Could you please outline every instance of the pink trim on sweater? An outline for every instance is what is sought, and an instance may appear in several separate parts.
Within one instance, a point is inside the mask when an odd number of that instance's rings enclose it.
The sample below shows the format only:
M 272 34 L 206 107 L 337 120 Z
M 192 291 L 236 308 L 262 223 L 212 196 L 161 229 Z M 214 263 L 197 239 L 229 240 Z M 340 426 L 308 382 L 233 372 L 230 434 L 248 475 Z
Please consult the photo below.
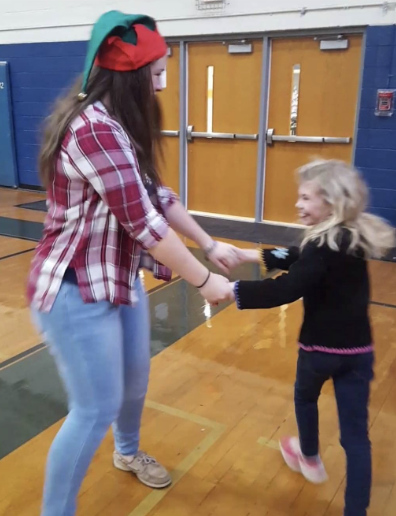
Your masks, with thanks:
M 330 354 L 347 355 L 355 355 L 369 353 L 374 351 L 374 346 L 372 345 L 364 347 L 348 348 L 341 348 L 343 349 L 335 348 L 329 348 L 322 346 L 306 346 L 300 343 L 298 344 L 299 348 L 307 352 L 321 352 Z

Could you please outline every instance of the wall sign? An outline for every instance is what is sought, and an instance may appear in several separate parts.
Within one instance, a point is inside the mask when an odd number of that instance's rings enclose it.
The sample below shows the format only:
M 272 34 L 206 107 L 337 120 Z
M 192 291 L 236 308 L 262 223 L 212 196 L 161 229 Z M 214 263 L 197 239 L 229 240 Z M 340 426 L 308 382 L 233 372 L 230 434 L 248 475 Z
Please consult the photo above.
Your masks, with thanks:
M 215 10 L 220 10 L 225 8 L 226 6 L 226 0 L 196 0 L 196 8 L 199 10 L 204 10 L 208 11 Z
M 377 91 L 377 99 L 375 115 L 378 116 L 384 116 L 389 117 L 394 115 L 395 94 L 396 90 L 392 89 L 382 89 Z

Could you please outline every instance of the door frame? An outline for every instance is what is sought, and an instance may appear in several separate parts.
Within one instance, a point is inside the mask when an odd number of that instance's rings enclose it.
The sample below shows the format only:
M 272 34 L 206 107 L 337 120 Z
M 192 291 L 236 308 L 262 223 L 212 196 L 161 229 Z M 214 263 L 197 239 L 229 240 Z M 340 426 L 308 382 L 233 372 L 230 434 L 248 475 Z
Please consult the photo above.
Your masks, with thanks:
M 336 36 L 340 34 L 349 35 L 362 35 L 362 51 L 360 69 L 360 74 L 355 123 L 352 154 L 353 164 L 355 161 L 359 114 L 360 113 L 366 43 L 366 27 L 347 27 L 299 31 L 247 33 L 227 35 L 203 36 L 176 38 L 167 38 L 168 44 L 180 44 L 179 82 L 180 92 L 179 115 L 179 195 L 182 203 L 188 210 L 188 153 L 187 149 L 188 101 L 188 45 L 192 43 L 207 42 L 233 42 L 243 40 L 263 39 L 263 50 L 261 76 L 261 83 L 260 114 L 256 184 L 255 213 L 255 218 L 247 218 L 190 211 L 190 213 L 204 219 L 216 219 L 220 221 L 237 221 L 272 226 L 281 226 L 295 228 L 302 228 L 297 224 L 292 224 L 263 220 L 265 186 L 266 156 L 267 151 L 266 138 L 268 123 L 272 45 L 274 39 L 296 38 L 307 37 Z

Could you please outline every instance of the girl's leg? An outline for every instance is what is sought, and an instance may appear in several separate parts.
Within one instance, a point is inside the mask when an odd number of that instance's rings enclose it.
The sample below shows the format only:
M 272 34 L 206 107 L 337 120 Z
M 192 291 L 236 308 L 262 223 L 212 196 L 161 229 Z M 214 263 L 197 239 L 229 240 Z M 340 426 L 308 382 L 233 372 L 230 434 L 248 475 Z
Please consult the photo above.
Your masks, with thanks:
M 323 464 L 319 456 L 319 433 L 318 400 L 323 385 L 329 377 L 328 364 L 324 362 L 321 354 L 307 352 L 300 350 L 297 368 L 297 376 L 295 386 L 295 408 L 299 434 L 299 439 L 292 437 L 281 438 L 280 448 L 286 463 L 293 471 L 302 473 L 308 481 L 315 483 L 321 483 L 327 480 L 327 475 Z
M 353 366 L 346 372 L 334 378 L 334 383 L 340 422 L 341 438 L 341 443 L 346 453 L 347 461 L 347 483 L 345 497 L 345 508 L 344 516 L 366 516 L 370 501 L 372 472 L 371 455 L 371 445 L 368 432 L 368 407 L 370 392 L 370 383 L 373 378 L 373 367 L 374 359 L 372 354 L 365 354 L 349 357 Z
M 319 453 L 319 430 L 318 401 L 323 385 L 330 378 L 327 372 L 317 370 L 316 363 L 317 359 L 322 359 L 316 354 L 311 354 L 301 350 L 299 356 L 297 367 L 297 376 L 295 386 L 295 408 L 302 454 L 306 457 L 316 457 Z
M 171 478 L 168 472 L 152 458 L 139 451 L 140 432 L 141 420 L 148 384 L 150 368 L 150 319 L 148 298 L 139 280 L 135 285 L 139 299 L 138 304 L 133 307 L 124 306 L 120 308 L 123 332 L 124 384 L 124 398 L 119 416 L 113 425 L 113 430 L 115 441 L 114 463 L 117 468 L 135 473 L 142 483 L 154 488 L 162 488 L 168 486 L 171 482 Z
M 127 306 L 120 307 L 123 334 L 124 392 L 124 397 L 119 416 L 113 425 L 116 451 L 125 456 L 135 455 L 139 449 L 141 419 L 148 386 L 150 367 L 150 317 L 148 299 L 139 280 L 135 285 L 139 300 L 137 305 L 133 307 Z
M 76 510 L 76 499 L 83 479 L 95 452 L 111 424 L 118 416 L 122 401 L 123 383 L 122 331 L 119 310 L 106 302 L 87 304 L 83 303 L 77 286 L 64 282 L 53 307 L 50 313 L 34 313 L 34 317 L 45 336 L 56 362 L 67 392 L 70 412 L 52 444 L 48 457 L 44 493 L 42 516 L 73 516 Z

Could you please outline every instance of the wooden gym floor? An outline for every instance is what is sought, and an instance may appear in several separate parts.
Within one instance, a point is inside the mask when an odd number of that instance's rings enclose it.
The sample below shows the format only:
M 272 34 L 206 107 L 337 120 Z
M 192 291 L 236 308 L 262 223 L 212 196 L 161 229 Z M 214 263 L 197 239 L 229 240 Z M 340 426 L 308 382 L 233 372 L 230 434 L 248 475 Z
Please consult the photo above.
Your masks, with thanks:
M 176 277 L 166 287 L 146 275 L 146 287 L 150 292 L 152 327 L 152 374 L 142 429 L 142 448 L 155 456 L 171 470 L 175 484 L 168 490 L 154 491 L 144 487 L 130 475 L 114 470 L 111 463 L 112 439 L 109 433 L 96 455 L 80 494 L 78 516 L 133 516 L 341 516 L 345 475 L 344 455 L 338 441 L 337 413 L 331 384 L 325 387 L 320 403 L 322 453 L 331 479 L 321 487 L 310 485 L 283 465 L 277 443 L 279 436 L 296 431 L 293 409 L 293 386 L 297 353 L 296 340 L 302 313 L 301 303 L 266 311 L 238 312 L 232 304 L 214 309 L 210 319 L 204 312 L 199 294 Z M 0 189 L 0 421 L 0 516 L 38 516 L 46 454 L 66 412 L 65 396 L 49 353 L 32 327 L 24 294 L 26 277 L 35 242 L 39 238 L 44 214 L 41 194 Z M 373 288 L 371 309 L 377 354 L 376 379 L 373 385 L 371 408 L 371 431 L 374 459 L 374 480 L 370 516 L 394 516 L 396 509 L 396 263 L 371 262 Z M 235 272 L 234 277 L 253 278 L 259 275 L 258 267 L 246 266 Z

